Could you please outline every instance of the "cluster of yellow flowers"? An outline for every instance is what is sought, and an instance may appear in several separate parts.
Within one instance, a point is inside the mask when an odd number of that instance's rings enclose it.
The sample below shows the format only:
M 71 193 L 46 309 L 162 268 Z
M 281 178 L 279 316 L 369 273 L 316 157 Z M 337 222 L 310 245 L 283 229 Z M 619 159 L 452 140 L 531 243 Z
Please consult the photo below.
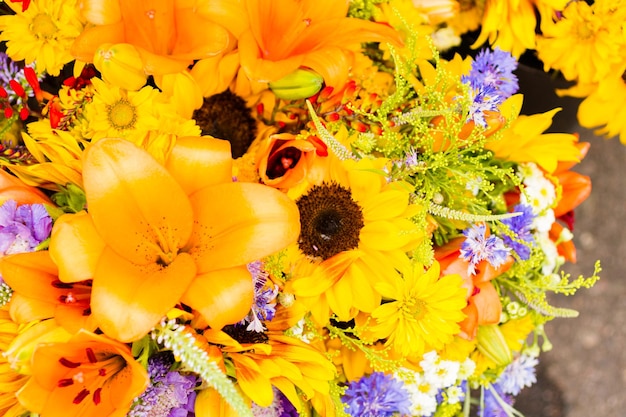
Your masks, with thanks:
M 622 12 L 608 7 L 553 0 L 483 1 L 429 0 L 349 1 L 321 0 L 12 0 L 1 5 L 0 40 L 7 43 L 0 70 L 17 99 L 0 86 L 1 133 L 11 132 L 0 154 L 0 413 L 5 416 L 275 416 L 467 416 L 474 402 L 482 412 L 499 407 L 512 414 L 510 397 L 532 381 L 545 321 L 576 314 L 547 304 L 546 292 L 570 293 L 593 284 L 598 276 L 570 282 L 559 266 L 576 258 L 571 232 L 572 211 L 590 194 L 590 179 L 570 170 L 589 149 L 573 134 L 544 134 L 557 110 L 535 115 L 520 115 L 523 96 L 517 93 L 516 56 L 535 48 L 546 64 L 593 92 L 587 100 L 596 100 L 610 76 L 624 63 L 613 39 Z M 476 46 L 488 41 L 498 49 L 470 57 L 440 58 L 439 50 L 455 45 L 461 35 L 481 28 Z M 570 55 L 558 55 L 574 27 L 578 36 L 596 43 L 568 45 Z M 574 68 L 573 63 L 598 54 L 602 60 Z M 581 105 L 581 121 L 608 124 L 585 113 Z M 540 15 L 542 35 L 533 33 Z M 18 100 L 23 111 L 11 111 Z

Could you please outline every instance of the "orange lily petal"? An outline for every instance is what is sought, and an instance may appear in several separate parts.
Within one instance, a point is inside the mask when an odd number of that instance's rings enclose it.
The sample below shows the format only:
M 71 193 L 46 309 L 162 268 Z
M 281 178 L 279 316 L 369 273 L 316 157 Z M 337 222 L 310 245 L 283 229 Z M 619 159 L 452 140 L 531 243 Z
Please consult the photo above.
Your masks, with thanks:
M 272 188 L 258 184 L 248 183 L 229 183 L 207 187 L 190 196 L 197 222 L 190 240 L 189 251 L 195 259 L 200 273 L 242 265 L 271 254 L 296 241 L 300 231 L 299 212 L 295 203 L 284 194 Z
M 8 200 L 14 200 L 19 204 L 34 204 L 38 203 L 45 204 L 49 204 L 50 202 L 49 198 L 39 190 L 33 187 L 29 187 L 16 177 L 3 170 L 0 170 L 0 204 Z
M 252 277 L 245 266 L 214 271 L 212 271 L 198 276 L 192 281 L 181 301 L 199 312 L 213 329 L 219 329 L 228 324 L 233 324 L 242 320 L 250 310 L 253 300 L 254 291 Z
M 139 265 L 143 265 L 161 260 L 167 263 L 180 247 L 184 246 L 190 236 L 193 223 L 193 212 L 186 195 L 180 186 L 164 167 L 145 151 L 128 141 L 121 139 L 102 139 L 88 148 L 84 157 L 83 180 L 89 211 L 95 226 L 102 239 L 123 257 Z
M 498 294 L 493 285 L 489 282 L 476 284 L 476 286 L 480 291 L 471 298 L 476 307 L 478 316 L 478 324 L 497 324 L 500 319 L 502 307 Z
M 120 21 L 115 23 L 104 25 L 87 27 L 75 40 L 71 47 L 70 52 L 77 60 L 85 62 L 92 62 L 94 58 L 94 54 L 100 45 L 108 43 L 112 44 L 125 43 L 124 32 L 124 24 Z
M 11 301 L 9 305 L 9 311 L 12 320 L 17 323 L 28 323 L 36 320 L 40 320 L 50 318 L 54 316 L 55 308 L 56 307 L 54 303 L 27 297 L 17 292 L 11 296 Z
M 170 264 L 164 267 L 154 266 L 139 266 L 128 261 L 107 247 L 103 253 L 94 277 L 91 306 L 93 315 L 104 333 L 117 340 L 127 342 L 139 339 L 149 332 L 152 327 L 176 304 L 196 275 L 196 268 L 191 256 L 185 253 L 178 254 Z
M 188 195 L 208 186 L 232 181 L 232 159 L 230 143 L 227 141 L 205 136 L 206 137 L 181 137 L 177 139 L 176 143 L 165 164 L 166 168 L 177 181 Z
M 83 211 L 75 214 L 69 214 L 63 215 L 57 219 L 52 230 L 50 243 L 48 251 L 58 268 L 60 281 L 68 283 L 87 280 L 93 278 L 97 263 L 106 245 L 96 230 L 90 215 Z
M 562 197 L 555 208 L 554 211 L 555 216 L 558 217 L 574 209 L 589 197 L 592 187 L 592 183 L 590 177 L 578 173 L 573 171 L 566 171 L 556 175 L 562 187 Z

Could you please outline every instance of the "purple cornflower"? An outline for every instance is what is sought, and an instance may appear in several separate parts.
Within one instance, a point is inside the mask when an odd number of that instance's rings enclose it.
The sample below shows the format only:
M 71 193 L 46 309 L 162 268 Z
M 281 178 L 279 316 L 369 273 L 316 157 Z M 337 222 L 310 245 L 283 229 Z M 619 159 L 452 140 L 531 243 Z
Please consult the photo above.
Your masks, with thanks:
M 151 383 L 141 396 L 136 399 L 132 409 L 127 416 L 132 417 L 195 417 L 194 409 L 196 396 L 195 387 L 199 381 L 197 376 L 185 374 L 169 370 L 174 361 L 172 355 L 168 352 L 163 352 L 151 357 L 148 362 L 148 367 Z
M 3 52 L 0 52 L 0 85 L 6 89 L 10 101 L 20 103 L 22 102 L 22 98 L 13 92 L 11 88 L 8 88 L 10 81 L 13 80 L 20 84 L 24 90 L 27 97 L 32 97 L 34 93 L 31 86 L 27 81 L 22 68 Z M 41 82 L 42 77 L 38 75 L 37 77 Z
M 395 413 L 406 414 L 410 414 L 410 408 L 411 404 L 409 394 L 403 387 L 403 383 L 392 376 L 381 372 L 375 372 L 356 381 L 351 382 L 342 398 L 342 402 L 347 403 L 347 413 L 355 417 L 392 417 Z
M 514 401 L 513 397 L 504 393 L 498 384 L 493 384 L 484 389 L 484 404 L 478 409 L 478 417 L 510 417 L 512 413 L 506 408 L 512 408 Z
M 516 59 L 508 52 L 496 48 L 495 50 L 484 49 L 478 54 L 473 62 L 469 75 L 462 77 L 462 81 L 469 84 L 474 89 L 479 89 L 483 86 L 492 86 L 496 94 L 503 100 L 509 97 L 517 92 L 519 88 L 517 76 L 512 72 L 516 70 L 518 64 Z
M 502 223 L 506 225 L 517 237 L 518 241 L 515 240 L 507 235 L 503 235 L 502 238 L 506 246 L 512 248 L 522 260 L 528 260 L 531 252 L 531 246 L 535 246 L 535 241 L 531 231 L 533 222 L 535 215 L 532 210 L 531 206 L 523 204 L 519 204 L 514 207 L 513 212 L 520 213 L 520 215 L 502 220 Z M 525 243 L 518 242 L 520 241 Z
M 4 255 L 34 251 L 38 245 L 49 237 L 52 227 L 52 220 L 44 206 L 41 204 L 25 204 L 18 206 L 16 200 L 7 200 L 0 208 L 0 256 Z
M 536 377 L 535 368 L 538 363 L 537 358 L 526 355 L 521 355 L 514 359 L 504 370 L 497 381 L 497 383 L 502 389 L 503 393 L 511 394 L 515 396 L 519 394 L 524 387 L 529 387 L 537 381 Z
M 251 310 L 247 317 L 242 320 L 241 324 L 249 323 L 246 329 L 249 331 L 262 332 L 266 329 L 261 321 L 271 321 L 275 315 L 276 297 L 278 293 L 278 289 L 276 285 L 266 286 L 269 277 L 267 273 L 263 268 L 262 262 L 256 261 L 248 264 L 247 267 L 253 278 L 254 286 L 254 301 L 252 305 Z
M 502 239 L 494 235 L 486 236 L 486 225 L 480 224 L 478 225 L 473 225 L 462 233 L 466 236 L 466 240 L 462 243 L 460 251 L 460 257 L 469 262 L 468 270 L 468 274 L 475 275 L 475 268 L 477 264 L 484 260 L 488 261 L 495 269 L 504 263 L 510 251 L 504 244 Z

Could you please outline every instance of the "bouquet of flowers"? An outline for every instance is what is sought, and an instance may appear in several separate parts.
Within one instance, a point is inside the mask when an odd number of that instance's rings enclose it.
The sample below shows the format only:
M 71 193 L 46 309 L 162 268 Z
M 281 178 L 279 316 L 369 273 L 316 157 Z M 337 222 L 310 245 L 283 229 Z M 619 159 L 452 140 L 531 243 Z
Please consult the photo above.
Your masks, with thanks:
M 1 294 L 0 325 L 0 413 L 5 416 L 274 416 L 517 416 L 513 397 L 536 380 L 534 369 L 541 351 L 551 349 L 543 324 L 557 317 L 574 317 L 576 312 L 549 304 L 549 293 L 572 294 L 598 280 L 599 265 L 590 277 L 571 278 L 560 267 L 577 259 L 572 239 L 575 208 L 591 193 L 590 179 L 571 170 L 590 146 L 571 134 L 545 132 L 559 108 L 542 114 L 520 115 L 523 97 L 518 91 L 515 55 L 501 49 L 482 49 L 476 57 L 440 56 L 440 26 L 459 14 L 445 2 L 296 0 L 198 1 L 11 0 L 1 6 L 0 39 L 6 42 L 6 55 L 1 56 L 0 253 Z

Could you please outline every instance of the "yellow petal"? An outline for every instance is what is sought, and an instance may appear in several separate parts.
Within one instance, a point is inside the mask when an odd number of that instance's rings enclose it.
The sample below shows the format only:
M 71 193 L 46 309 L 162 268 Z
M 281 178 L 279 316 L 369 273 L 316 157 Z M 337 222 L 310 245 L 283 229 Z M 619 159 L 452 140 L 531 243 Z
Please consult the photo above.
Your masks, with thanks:
M 99 234 L 108 245 L 121 256 L 136 264 L 143 265 L 155 262 L 159 259 L 167 261 L 188 241 L 193 223 L 193 215 L 190 203 L 183 190 L 166 169 L 146 152 L 130 142 L 122 139 L 102 139 L 94 144 L 86 151 L 83 170 L 83 179 L 90 215 Z
M 300 231 L 299 214 L 296 204 L 282 193 L 272 188 L 263 185 L 250 183 L 227 183 L 204 188 L 190 197 L 197 220 L 191 240 L 189 251 L 196 260 L 200 273 L 244 264 L 271 254 L 296 241 Z
M 96 230 L 90 215 L 83 211 L 75 214 L 69 214 L 63 215 L 57 219 L 52 230 L 50 243 L 48 252 L 58 267 L 59 279 L 64 282 L 75 282 L 87 280 L 93 278 L 97 263 L 106 245 Z
M 188 195 L 206 187 L 212 185 L 232 182 L 232 160 L 230 143 L 225 140 L 221 140 L 206 136 L 201 137 L 179 137 L 166 163 L 166 167 Z
M 196 269 L 192 259 L 187 253 L 180 253 L 167 267 L 143 267 L 134 265 L 107 248 L 103 253 L 94 277 L 91 303 L 92 313 L 103 332 L 116 340 L 127 342 L 139 339 L 149 332 L 179 300 L 196 275 Z
M 209 272 L 198 276 L 194 279 L 182 298 L 183 302 L 199 312 L 213 329 L 219 329 L 228 324 L 233 324 L 242 320 L 250 310 L 253 301 L 254 289 L 252 278 L 245 265 L 237 268 L 231 268 Z

